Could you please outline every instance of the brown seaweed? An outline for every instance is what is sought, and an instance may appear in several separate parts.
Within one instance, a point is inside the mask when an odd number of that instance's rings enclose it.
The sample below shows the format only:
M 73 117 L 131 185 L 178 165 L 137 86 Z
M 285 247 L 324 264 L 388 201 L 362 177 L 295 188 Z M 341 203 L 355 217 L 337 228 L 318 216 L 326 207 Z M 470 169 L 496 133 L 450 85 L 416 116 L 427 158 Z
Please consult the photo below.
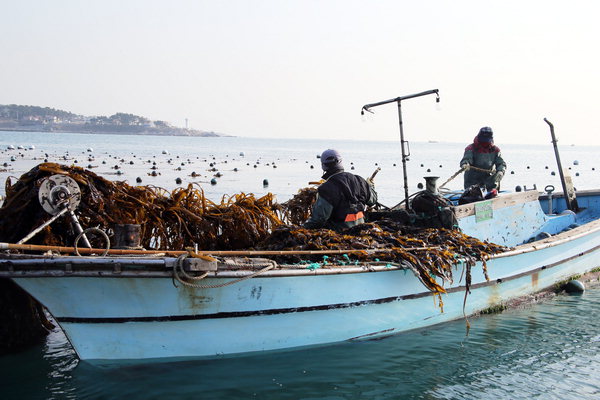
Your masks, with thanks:
M 38 203 L 38 189 L 44 179 L 55 174 L 66 174 L 76 180 L 82 192 L 82 200 L 76 211 L 82 225 L 110 231 L 114 224 L 141 224 L 141 245 L 147 249 L 170 250 L 182 250 L 196 245 L 200 250 L 235 250 L 244 249 L 267 250 L 366 250 L 358 253 L 333 255 L 326 259 L 322 256 L 290 255 L 273 257 L 280 263 L 320 262 L 324 265 L 343 265 L 362 262 L 398 263 L 411 268 L 427 288 L 438 295 L 445 292 L 442 282 L 452 282 L 454 270 L 460 259 L 463 264 L 467 293 L 470 285 L 470 269 L 480 260 L 487 279 L 486 261 L 490 255 L 506 250 L 503 246 L 480 241 L 455 230 L 414 228 L 386 219 L 359 225 L 341 232 L 326 229 L 308 230 L 298 226 L 307 219 L 316 196 L 316 188 L 301 189 L 295 197 L 282 204 L 275 203 L 272 193 L 258 198 L 251 194 L 242 193 L 231 196 L 223 196 L 220 202 L 213 202 L 206 198 L 200 186 L 192 184 L 169 192 L 154 186 L 131 186 L 124 182 L 112 182 L 79 167 L 45 163 L 39 165 L 19 178 L 14 185 L 9 178 L 6 183 L 6 199 L 0 211 L 0 241 L 15 243 L 50 218 Z M 32 238 L 30 244 L 67 245 L 72 244 L 75 235 L 69 219 L 62 217 Z

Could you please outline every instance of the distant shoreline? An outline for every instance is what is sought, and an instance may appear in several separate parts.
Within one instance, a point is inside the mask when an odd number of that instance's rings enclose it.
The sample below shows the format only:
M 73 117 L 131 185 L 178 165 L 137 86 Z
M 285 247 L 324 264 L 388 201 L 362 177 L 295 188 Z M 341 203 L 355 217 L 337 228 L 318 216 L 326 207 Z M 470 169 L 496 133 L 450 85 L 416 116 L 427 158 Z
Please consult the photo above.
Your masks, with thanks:
M 0 132 L 26 132 L 30 133 L 59 134 L 64 133 L 87 134 L 99 134 L 122 135 L 151 136 L 168 136 L 191 137 L 235 137 L 230 135 L 219 134 L 212 132 L 203 132 L 199 133 L 170 131 L 171 132 L 163 132 L 141 131 L 136 132 L 132 131 L 97 131 L 91 130 L 87 131 L 77 130 L 66 130 L 62 129 L 50 130 L 39 129 L 9 128 L 0 127 Z

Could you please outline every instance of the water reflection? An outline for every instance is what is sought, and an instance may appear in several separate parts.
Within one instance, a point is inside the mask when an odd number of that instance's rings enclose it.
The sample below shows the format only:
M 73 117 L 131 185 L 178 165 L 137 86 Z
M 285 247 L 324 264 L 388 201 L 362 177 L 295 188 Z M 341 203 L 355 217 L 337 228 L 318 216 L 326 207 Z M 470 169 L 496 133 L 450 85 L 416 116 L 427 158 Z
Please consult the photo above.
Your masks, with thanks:
M 43 347 L 0 359 L 2 369 L 13 366 L 9 373 L 8 394 L 16 398 L 110 398 L 185 399 L 189 398 L 332 399 L 359 398 L 395 399 L 400 398 L 442 399 L 461 398 L 524 398 L 542 396 L 549 393 L 558 398 L 582 398 L 600 394 L 600 386 L 594 375 L 600 364 L 599 347 L 600 320 L 599 316 L 600 290 L 587 291 L 583 296 L 562 296 L 519 310 L 510 310 L 500 314 L 471 319 L 471 330 L 467 337 L 464 321 L 460 321 L 370 342 L 348 343 L 326 347 L 217 360 L 191 360 L 168 363 L 98 366 L 78 361 L 61 332 L 55 332 Z

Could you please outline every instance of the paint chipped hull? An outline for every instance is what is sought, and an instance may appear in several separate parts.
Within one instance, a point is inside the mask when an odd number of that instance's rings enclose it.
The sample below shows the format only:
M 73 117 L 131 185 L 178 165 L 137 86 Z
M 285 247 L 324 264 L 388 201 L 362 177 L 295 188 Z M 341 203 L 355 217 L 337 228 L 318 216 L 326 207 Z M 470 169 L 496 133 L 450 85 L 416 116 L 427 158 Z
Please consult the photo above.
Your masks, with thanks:
M 313 270 L 283 269 L 272 270 L 251 279 L 220 288 L 193 288 L 174 284 L 171 273 L 175 258 L 154 259 L 110 258 L 100 259 L 60 257 L 49 259 L 10 260 L 11 268 L 3 268 L 0 275 L 10 277 L 47 307 L 64 331 L 82 360 L 165 359 L 185 357 L 214 357 L 326 344 L 344 341 L 370 339 L 463 318 L 464 280 L 446 285 L 448 294 L 441 295 L 444 305 L 442 313 L 436 299 L 407 268 L 374 264 Z M 592 220 L 584 225 L 531 244 L 521 245 L 488 261 L 489 281 L 485 279 L 480 264 L 472 268 L 472 287 L 464 309 L 464 313 L 471 314 L 544 289 L 577 274 L 585 273 L 597 267 L 600 253 L 600 222 Z M 531 225 L 529 235 L 560 224 L 554 218 L 563 218 L 563 226 L 572 216 L 568 213 L 551 218 L 539 212 L 541 206 L 536 197 L 531 205 L 531 193 L 512 197 L 494 208 L 496 224 L 512 215 L 526 215 L 524 221 Z M 203 281 L 202 285 L 214 285 L 232 281 L 250 271 L 216 271 Z M 467 218 L 477 216 L 462 205 L 461 221 L 467 229 L 478 226 Z M 507 237 L 505 230 L 521 222 L 503 224 L 493 233 L 500 237 Z M 454 273 L 455 278 L 462 276 L 463 264 L 457 264 Z M 479 221 L 487 231 L 494 227 L 492 221 Z M 85 271 L 72 267 L 84 263 L 92 266 Z M 20 267 L 38 262 L 37 271 Z M 510 240 L 522 240 L 522 234 L 514 231 Z

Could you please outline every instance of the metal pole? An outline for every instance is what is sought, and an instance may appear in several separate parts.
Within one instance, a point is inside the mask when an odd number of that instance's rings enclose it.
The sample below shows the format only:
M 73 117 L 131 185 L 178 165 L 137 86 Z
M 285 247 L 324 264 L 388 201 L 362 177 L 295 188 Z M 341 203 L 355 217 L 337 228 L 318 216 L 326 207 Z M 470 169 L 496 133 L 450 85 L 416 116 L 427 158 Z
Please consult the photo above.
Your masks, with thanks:
M 555 136 L 554 127 L 552 123 L 548 119 L 544 118 L 544 121 L 549 125 L 555 154 L 556 159 L 558 167 L 559 173 L 560 178 L 563 190 L 563 194 L 567 205 L 567 208 L 573 211 L 577 211 L 572 208 L 575 208 L 570 199 L 568 195 L 567 187 L 565 178 L 562 166 L 558 149 L 557 144 L 557 140 Z
M 68 212 L 70 216 L 76 232 L 79 234 L 83 234 L 82 237 L 84 243 L 88 248 L 92 248 L 92 246 L 89 241 L 86 235 L 82 233 L 84 232 L 84 231 L 79 222 L 78 219 L 73 211 L 69 209 Z
M 408 187 L 407 168 L 406 162 L 410 154 L 410 150 L 408 147 L 408 155 L 406 149 L 408 145 L 408 141 L 404 141 L 403 125 L 401 109 L 401 101 L 432 94 L 436 94 L 436 102 L 439 102 L 439 89 L 435 89 L 409 95 L 401 96 L 396 98 L 374 103 L 363 105 L 361 112 L 364 116 L 364 111 L 371 112 L 370 108 L 395 102 L 397 102 L 399 122 L 402 158 L 403 174 L 405 197 L 405 206 L 407 210 L 410 210 Z
M 399 123 L 400 134 L 401 144 L 402 162 L 403 170 L 403 178 L 405 198 L 405 206 L 407 211 L 410 210 L 408 185 L 407 170 L 406 160 L 408 160 L 408 156 L 405 150 L 405 143 L 403 129 L 403 125 L 401 109 L 401 102 L 399 99 L 397 102 L 398 107 Z

